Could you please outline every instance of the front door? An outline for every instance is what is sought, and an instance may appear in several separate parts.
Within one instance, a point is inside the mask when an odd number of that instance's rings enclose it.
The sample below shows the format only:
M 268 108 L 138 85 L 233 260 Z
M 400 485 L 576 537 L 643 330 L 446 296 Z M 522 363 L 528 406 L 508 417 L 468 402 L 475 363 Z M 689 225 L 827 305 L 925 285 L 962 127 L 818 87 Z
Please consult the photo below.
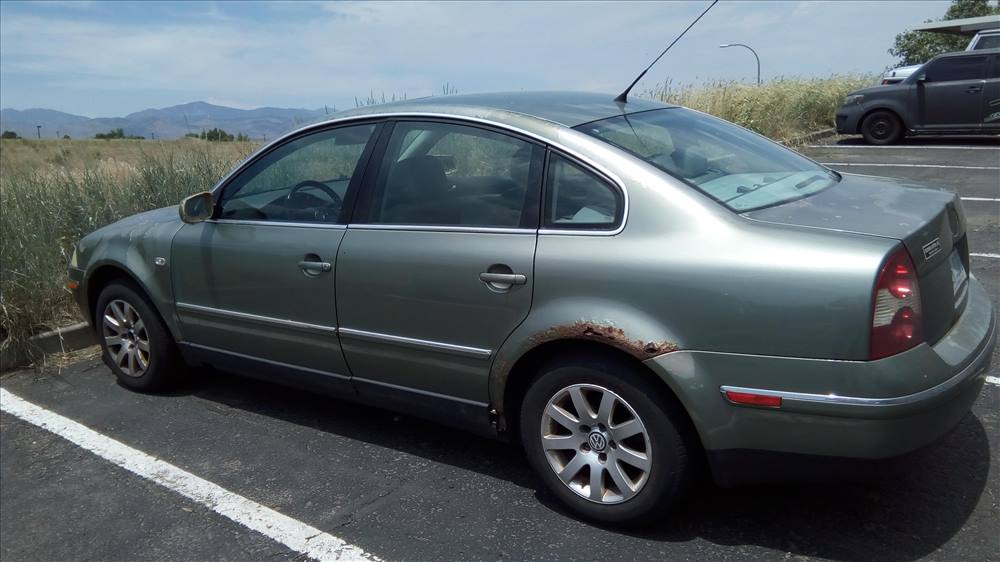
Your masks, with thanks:
M 174 237 L 171 257 L 176 306 L 183 337 L 182 349 L 196 359 L 254 374 L 285 377 L 309 375 L 336 386 L 348 387 L 349 374 L 336 336 L 337 322 L 335 287 L 336 254 L 345 232 L 342 208 L 350 185 L 358 183 L 376 126 L 365 124 L 320 131 L 296 137 L 260 156 L 218 191 L 215 220 L 186 225 Z
M 921 122 L 922 127 L 926 129 L 976 129 L 981 127 L 982 119 L 981 109 L 985 82 L 984 80 L 988 57 L 984 55 L 970 56 L 946 57 L 935 60 L 923 71 L 924 77 L 918 86 Z
M 446 422 L 487 424 L 488 378 L 493 354 L 528 313 L 531 302 L 543 148 L 521 138 L 474 126 L 454 123 L 400 121 L 389 136 L 376 176 L 362 191 L 355 220 L 349 225 L 338 255 L 337 296 L 341 342 L 359 394 L 379 402 L 396 401 Z
M 982 116 L 983 128 L 988 132 L 995 132 L 1000 131 L 1000 55 L 993 55 L 990 70 L 987 76 L 984 92 Z M 1000 39 L 1000 34 L 995 38 Z

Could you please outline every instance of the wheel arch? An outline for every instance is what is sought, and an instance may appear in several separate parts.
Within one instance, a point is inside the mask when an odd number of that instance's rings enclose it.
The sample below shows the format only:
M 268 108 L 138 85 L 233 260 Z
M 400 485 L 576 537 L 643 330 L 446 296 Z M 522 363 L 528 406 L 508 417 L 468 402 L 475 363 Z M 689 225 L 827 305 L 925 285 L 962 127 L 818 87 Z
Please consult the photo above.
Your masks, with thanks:
M 632 366 L 648 380 L 660 393 L 660 399 L 674 403 L 677 407 L 677 411 L 683 412 L 685 425 L 684 430 L 694 437 L 698 447 L 702 447 L 699 433 L 688 410 L 670 385 L 639 358 L 625 350 L 612 344 L 585 338 L 568 337 L 547 340 L 526 350 L 502 375 L 502 387 L 492 405 L 497 413 L 497 423 L 502 435 L 511 440 L 518 440 L 518 426 L 521 403 L 527 390 L 540 373 L 540 369 L 547 363 L 561 356 L 582 354 L 603 356 Z
M 865 111 L 859 119 L 857 123 L 857 127 L 856 134 L 862 134 L 862 127 L 866 119 L 872 114 L 879 111 L 884 111 L 893 114 L 899 121 L 903 129 L 904 136 L 908 130 L 909 131 L 910 127 L 905 118 L 904 120 L 903 113 L 899 109 L 891 105 L 879 105 Z
M 171 316 L 164 311 L 161 302 L 155 298 L 148 285 L 137 275 L 128 268 L 117 262 L 111 261 L 103 261 L 94 265 L 86 276 L 83 289 L 87 299 L 87 320 L 92 327 L 96 328 L 98 313 L 96 309 L 98 300 L 101 292 L 108 284 L 118 280 L 124 280 L 134 285 L 147 298 L 170 332 L 175 341 L 180 341 L 175 322 L 170 322 Z

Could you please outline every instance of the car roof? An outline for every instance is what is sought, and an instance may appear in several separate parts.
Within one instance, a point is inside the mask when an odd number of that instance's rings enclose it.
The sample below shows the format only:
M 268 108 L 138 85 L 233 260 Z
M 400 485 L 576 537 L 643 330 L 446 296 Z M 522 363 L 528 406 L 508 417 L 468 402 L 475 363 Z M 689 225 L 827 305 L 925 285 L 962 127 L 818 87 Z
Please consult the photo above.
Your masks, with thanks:
M 993 54 L 1000 54 L 1000 48 L 992 48 L 988 49 L 967 50 L 945 53 L 935 56 L 932 60 L 943 58 L 949 58 L 965 56 L 977 56 Z
M 476 116 L 489 111 L 489 119 L 501 123 L 507 120 L 505 116 L 513 119 L 525 115 L 569 127 L 573 127 L 589 122 L 619 115 L 677 106 L 631 96 L 626 104 L 614 102 L 615 95 L 583 92 L 548 91 L 544 92 L 504 92 L 435 96 L 359 108 L 338 113 L 335 118 L 401 113 L 431 113 L 472 116 Z

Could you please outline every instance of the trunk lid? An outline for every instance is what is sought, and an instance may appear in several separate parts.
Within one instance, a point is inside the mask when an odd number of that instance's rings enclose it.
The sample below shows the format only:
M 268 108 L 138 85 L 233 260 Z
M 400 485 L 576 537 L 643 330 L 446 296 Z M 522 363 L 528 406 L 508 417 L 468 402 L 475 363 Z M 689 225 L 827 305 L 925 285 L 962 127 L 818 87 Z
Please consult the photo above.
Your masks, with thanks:
M 965 304 L 965 285 L 969 264 L 966 224 L 959 197 L 953 191 L 903 180 L 848 174 L 843 174 L 840 182 L 811 196 L 776 206 L 743 213 L 748 218 L 767 222 L 878 236 L 898 240 L 904 244 L 915 265 L 919 282 L 926 340 L 933 344 L 947 332 Z

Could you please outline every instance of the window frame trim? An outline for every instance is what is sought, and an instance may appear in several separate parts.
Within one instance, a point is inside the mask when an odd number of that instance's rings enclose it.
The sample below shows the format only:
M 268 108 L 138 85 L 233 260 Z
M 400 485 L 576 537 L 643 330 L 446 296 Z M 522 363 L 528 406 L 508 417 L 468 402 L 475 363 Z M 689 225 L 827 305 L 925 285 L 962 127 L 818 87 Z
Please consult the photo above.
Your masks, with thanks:
M 544 135 L 525 130 L 518 127 L 482 118 L 449 113 L 412 111 L 390 111 L 385 113 L 348 116 L 304 126 L 275 139 L 262 147 L 254 154 L 223 177 L 210 191 L 217 201 L 217 192 L 245 168 L 272 149 L 299 136 L 324 129 L 354 124 L 375 123 L 381 125 L 390 125 L 401 119 L 425 120 L 438 119 L 450 122 L 476 124 L 521 136 L 545 147 L 577 159 L 609 180 L 621 191 L 625 199 L 622 220 L 615 231 L 577 231 L 565 230 L 527 229 L 534 234 L 573 236 L 613 236 L 621 233 L 627 225 L 630 209 L 630 199 L 628 189 L 619 176 L 592 158 L 577 153 L 572 149 Z M 392 127 L 382 126 L 378 132 L 380 136 L 369 160 L 358 195 L 364 195 L 367 187 L 366 182 L 371 166 L 379 164 L 382 156 L 376 149 L 386 136 L 385 130 Z M 347 218 L 347 224 L 293 223 L 297 226 L 306 225 L 342 228 L 362 228 L 370 225 L 355 222 L 356 204 Z M 401 225 L 412 231 L 425 231 L 441 230 L 424 225 Z M 492 229 L 471 227 L 461 232 L 488 232 Z M 587 136 L 573 127 L 565 128 Z
M 572 155 L 551 148 L 546 152 L 545 164 L 542 181 L 542 199 L 540 205 L 539 234 L 561 234 L 570 233 L 576 235 L 617 234 L 623 229 L 628 210 L 628 201 L 627 192 L 600 172 Z M 600 225 L 588 228 L 575 228 L 571 226 L 564 228 L 548 223 L 546 211 L 550 204 L 549 177 L 553 164 L 552 153 L 581 168 L 587 173 L 596 177 L 602 183 L 613 192 L 617 206 L 621 209 L 616 209 L 615 220 L 608 226 Z M 594 223 L 580 223 L 584 224 L 596 224 Z

